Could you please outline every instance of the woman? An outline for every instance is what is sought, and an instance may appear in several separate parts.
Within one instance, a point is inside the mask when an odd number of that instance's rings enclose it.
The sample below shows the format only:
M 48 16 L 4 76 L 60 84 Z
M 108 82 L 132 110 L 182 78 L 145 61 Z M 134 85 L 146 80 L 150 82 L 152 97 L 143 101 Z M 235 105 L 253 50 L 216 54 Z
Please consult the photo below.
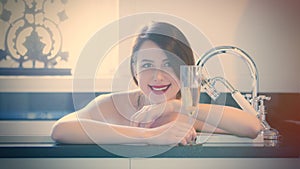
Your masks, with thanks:
M 120 92 L 101 95 L 96 98 L 85 107 L 60 119 L 54 124 L 51 135 L 54 140 L 62 143 L 103 144 L 175 144 L 180 143 L 184 145 L 193 142 L 196 137 L 196 131 L 203 131 L 203 125 L 210 126 L 205 132 L 227 133 L 247 137 L 255 138 L 262 128 L 258 119 L 252 115 L 236 108 L 206 104 L 199 104 L 197 115 L 192 122 L 190 117 L 181 111 L 179 69 L 180 65 L 195 65 L 193 53 L 186 38 L 180 30 L 174 26 L 170 24 L 162 22 L 155 22 L 150 25 L 143 28 L 141 32 L 138 36 L 133 47 L 131 58 L 131 71 L 133 78 L 139 89 L 137 90 Z M 212 117 L 220 117 L 220 111 L 222 117 L 218 124 L 214 124 L 214 118 L 205 118 L 209 115 Z

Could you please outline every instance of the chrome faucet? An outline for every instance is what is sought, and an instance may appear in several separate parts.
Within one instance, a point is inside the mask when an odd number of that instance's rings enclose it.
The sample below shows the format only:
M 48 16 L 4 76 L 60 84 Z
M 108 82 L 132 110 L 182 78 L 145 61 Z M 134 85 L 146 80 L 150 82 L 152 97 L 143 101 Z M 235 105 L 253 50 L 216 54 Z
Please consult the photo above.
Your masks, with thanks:
M 252 84 L 252 95 L 250 100 L 251 104 L 256 111 L 258 110 L 257 103 L 258 102 L 256 99 L 258 92 L 258 73 L 257 68 L 254 62 L 250 56 L 242 50 L 236 47 L 228 46 L 218 46 L 220 47 L 216 47 L 210 50 L 206 53 L 198 60 L 196 64 L 201 67 L 203 67 L 206 62 L 211 58 L 219 54 L 228 53 L 241 57 L 247 64 L 251 74 L 251 78 L 253 79 Z
M 267 123 L 265 115 L 266 115 L 264 104 L 264 100 L 270 100 L 270 97 L 263 96 L 258 96 L 258 87 L 259 81 L 257 68 L 252 58 L 245 52 L 239 48 L 231 46 L 220 46 L 211 49 L 207 52 L 197 61 L 196 65 L 201 67 L 199 71 L 203 72 L 201 71 L 207 61 L 214 56 L 221 54 L 227 53 L 232 54 L 241 58 L 246 62 L 250 71 L 252 80 L 252 85 L 251 96 L 247 95 L 247 99 L 236 89 L 225 79 L 222 77 L 215 77 L 213 78 L 205 77 L 202 72 L 202 80 L 201 85 L 209 96 L 214 100 L 221 94 L 216 90 L 215 85 L 216 82 L 220 82 L 231 92 L 232 96 L 242 109 L 247 112 L 251 113 L 255 115 L 259 118 L 264 129 L 262 132 L 265 140 L 274 140 L 278 138 L 279 134 L 277 130 L 270 127 L 271 126 Z

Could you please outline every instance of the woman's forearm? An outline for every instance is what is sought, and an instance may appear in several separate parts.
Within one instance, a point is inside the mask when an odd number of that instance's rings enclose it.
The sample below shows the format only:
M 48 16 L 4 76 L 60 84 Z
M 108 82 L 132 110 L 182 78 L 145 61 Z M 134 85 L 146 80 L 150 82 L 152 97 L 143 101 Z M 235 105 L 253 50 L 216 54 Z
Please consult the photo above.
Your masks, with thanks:
M 199 120 L 196 120 L 194 124 L 194 128 L 198 131 L 201 132 L 212 133 L 227 134 L 231 134 L 226 131 L 217 127 Z
M 149 141 L 151 129 L 141 128 L 126 126 L 110 124 L 93 120 L 85 119 L 78 120 L 73 118 L 72 120 L 64 121 L 57 122 L 53 127 L 51 135 L 52 139 L 58 142 L 62 143 L 85 144 L 125 144 L 132 143 L 143 144 L 147 144 Z
M 200 104 L 199 107 L 199 111 L 197 117 L 197 119 L 206 123 L 210 124 L 226 131 L 232 134 L 234 134 L 240 136 L 244 136 L 248 137 L 255 138 L 259 132 L 262 128 L 262 127 L 258 119 L 254 116 L 239 109 L 231 107 L 218 105 Z
M 203 124 L 207 124 L 213 127 L 215 126 L 218 131 L 231 134 L 253 138 L 257 137 L 258 133 L 262 130 L 262 126 L 258 118 L 249 113 L 243 111 L 239 109 L 232 107 L 220 105 L 206 104 L 198 104 L 198 111 L 196 119 L 203 122 Z M 173 112 L 179 112 L 186 115 L 191 112 L 182 112 L 187 110 L 182 110 L 182 104 L 180 100 L 172 100 L 172 108 Z M 196 124 L 196 129 L 199 129 L 200 127 Z

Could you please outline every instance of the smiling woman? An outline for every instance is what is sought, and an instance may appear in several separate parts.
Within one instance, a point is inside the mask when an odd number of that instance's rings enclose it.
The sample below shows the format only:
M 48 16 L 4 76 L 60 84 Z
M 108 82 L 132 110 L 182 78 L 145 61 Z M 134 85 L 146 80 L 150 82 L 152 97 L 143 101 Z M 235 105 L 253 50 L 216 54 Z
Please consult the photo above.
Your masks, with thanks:
M 130 65 L 133 78 L 139 88 L 137 90 L 118 92 L 99 96 L 83 108 L 62 118 L 55 123 L 52 130 L 52 138 L 59 142 L 70 143 L 111 144 L 146 144 L 175 145 L 179 143 L 184 145 L 193 142 L 196 137 L 196 130 L 201 131 L 203 125 L 211 125 L 214 130 L 208 132 L 228 133 L 243 136 L 255 138 L 261 129 L 261 125 L 256 117 L 236 108 L 219 106 L 207 104 L 199 104 L 199 114 L 191 121 L 186 113 L 181 111 L 181 103 L 179 69 L 180 65 L 194 65 L 194 60 L 193 53 L 187 40 L 181 31 L 171 24 L 162 22 L 154 22 L 143 28 L 136 40 L 132 52 Z M 218 110 L 221 110 L 222 118 L 218 124 L 215 124 L 213 118 L 206 119 L 207 116 L 220 116 Z
M 141 47 L 140 50 L 136 56 L 136 63 L 132 63 L 133 67 L 137 67 L 133 69 L 134 75 L 144 95 L 151 100 L 152 103 L 159 103 L 165 101 L 169 99 L 175 99 L 178 92 L 180 88 L 179 83 L 179 79 L 176 75 L 170 63 L 171 58 L 167 58 L 167 57 L 164 53 L 164 51 L 159 48 L 154 42 L 150 41 L 145 41 Z M 172 59 L 175 60 L 176 56 Z

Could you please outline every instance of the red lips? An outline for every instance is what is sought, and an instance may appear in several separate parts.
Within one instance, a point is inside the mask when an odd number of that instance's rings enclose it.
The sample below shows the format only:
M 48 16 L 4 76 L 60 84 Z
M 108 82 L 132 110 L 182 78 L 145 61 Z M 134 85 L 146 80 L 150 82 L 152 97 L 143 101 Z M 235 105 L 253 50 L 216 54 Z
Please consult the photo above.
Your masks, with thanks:
M 169 85 L 148 85 L 152 91 L 153 92 L 156 94 L 163 94 L 168 90 L 171 85 L 172 84 L 167 84 Z

